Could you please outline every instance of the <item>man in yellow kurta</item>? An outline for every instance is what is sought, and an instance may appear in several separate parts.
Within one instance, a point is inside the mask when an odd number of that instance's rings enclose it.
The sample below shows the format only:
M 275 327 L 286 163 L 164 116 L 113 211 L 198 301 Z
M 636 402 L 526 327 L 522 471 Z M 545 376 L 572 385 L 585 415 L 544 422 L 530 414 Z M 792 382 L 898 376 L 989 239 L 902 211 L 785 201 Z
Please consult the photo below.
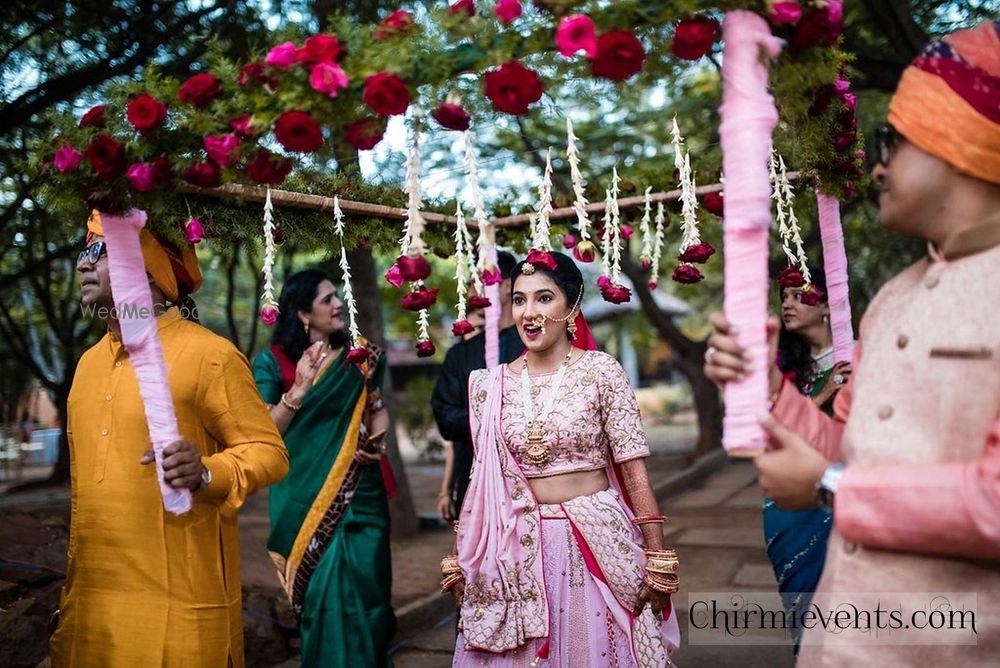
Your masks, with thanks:
M 108 333 L 80 359 L 68 403 L 68 430 L 71 455 L 72 509 L 67 580 L 62 594 L 59 625 L 50 643 L 53 666 L 117 668 L 192 666 L 209 668 L 244 665 L 237 513 L 246 496 L 285 477 L 288 459 L 284 444 L 257 390 L 245 357 L 228 341 L 184 318 L 178 307 L 202 282 L 192 248 L 175 252 L 148 231 L 141 230 L 143 255 L 158 316 L 157 321 L 181 438 L 165 450 L 164 479 L 174 487 L 193 490 L 193 509 L 177 517 L 165 511 L 157 481 L 143 407 L 136 379 L 115 318 L 99 215 L 95 213 L 88 222 L 88 245 L 77 261 L 83 304 L 107 321 Z

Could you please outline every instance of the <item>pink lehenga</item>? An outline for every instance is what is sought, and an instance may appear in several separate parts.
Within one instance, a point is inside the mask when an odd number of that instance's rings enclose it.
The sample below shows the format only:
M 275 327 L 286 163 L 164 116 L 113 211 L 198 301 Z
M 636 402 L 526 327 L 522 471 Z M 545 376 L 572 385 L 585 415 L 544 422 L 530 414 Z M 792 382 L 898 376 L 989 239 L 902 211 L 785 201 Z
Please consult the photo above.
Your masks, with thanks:
M 475 449 L 475 463 L 458 530 L 458 557 L 466 585 L 454 662 L 454 666 L 672 666 L 669 656 L 679 645 L 679 630 L 673 607 L 656 617 L 648 605 L 634 615 L 645 569 L 642 535 L 631 523 L 633 516 L 618 480 L 617 463 L 649 455 L 635 397 L 617 360 L 593 350 L 568 367 L 555 404 L 546 419 L 549 460 L 543 465 L 533 464 L 525 454 L 527 423 L 517 380 L 505 366 L 475 372 L 470 379 L 470 419 Z M 607 469 L 610 488 L 558 504 L 537 504 L 527 478 L 598 469 Z M 544 375 L 531 377 L 540 395 L 554 379 Z

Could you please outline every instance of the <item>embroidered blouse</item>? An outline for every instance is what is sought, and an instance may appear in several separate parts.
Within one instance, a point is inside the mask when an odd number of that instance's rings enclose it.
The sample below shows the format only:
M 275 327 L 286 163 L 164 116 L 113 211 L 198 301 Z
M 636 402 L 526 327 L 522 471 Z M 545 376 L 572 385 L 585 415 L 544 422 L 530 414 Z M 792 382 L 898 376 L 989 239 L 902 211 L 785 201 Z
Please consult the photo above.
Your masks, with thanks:
M 607 467 L 609 454 L 616 463 L 647 456 L 649 452 L 637 402 L 623 369 L 614 357 L 599 351 L 588 351 L 567 368 L 552 409 L 543 422 L 545 444 L 549 454 L 549 461 L 541 466 L 532 463 L 527 456 L 527 424 L 522 396 L 520 362 L 514 362 L 515 371 L 505 367 L 501 415 L 501 432 L 525 476 L 530 478 L 601 469 Z M 470 409 L 480 419 L 486 398 L 488 370 L 477 370 L 470 377 Z M 558 374 L 531 375 L 531 393 L 536 416 L 540 411 Z

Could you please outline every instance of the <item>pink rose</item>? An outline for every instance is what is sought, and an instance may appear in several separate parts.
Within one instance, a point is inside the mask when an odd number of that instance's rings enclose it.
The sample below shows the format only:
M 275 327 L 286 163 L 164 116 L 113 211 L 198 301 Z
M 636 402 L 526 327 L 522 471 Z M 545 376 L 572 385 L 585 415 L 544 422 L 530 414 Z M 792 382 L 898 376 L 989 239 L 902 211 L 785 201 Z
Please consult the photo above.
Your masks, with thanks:
M 657 288 L 657 284 L 655 281 L 651 281 L 647 283 L 647 288 L 651 291 L 656 290 Z
M 185 237 L 188 242 L 192 244 L 198 244 L 204 237 L 204 229 L 201 221 L 195 218 L 191 218 L 185 225 Z
M 419 341 L 416 347 L 417 352 L 417 356 L 421 358 L 430 357 L 434 355 L 436 351 L 434 344 L 429 340 L 422 340 L 424 341 Z
M 498 267 L 494 266 L 490 266 L 483 270 L 481 278 L 485 286 L 499 285 L 504 280 Z
M 337 97 L 340 91 L 347 86 L 349 80 L 347 75 L 340 66 L 332 62 L 320 62 L 314 66 L 310 75 L 310 85 L 316 91 L 332 98 Z
M 83 153 L 68 145 L 64 145 L 56 151 L 53 161 L 58 171 L 63 173 L 76 171 L 83 157 Z
M 705 278 L 698 269 L 691 264 L 679 264 L 672 273 L 672 280 L 679 283 L 686 284 L 693 284 L 701 281 Z
M 252 115 L 245 114 L 234 118 L 229 121 L 229 126 L 240 135 L 244 137 L 250 137 L 259 133 L 262 130 L 253 123 Z
M 391 285 L 396 288 L 401 288 L 405 282 L 402 272 L 397 264 L 393 264 L 385 273 L 384 276 L 385 280 Z
M 459 0 L 450 6 L 449 7 L 449 12 L 454 15 L 464 11 L 469 17 L 474 16 L 475 12 L 474 0 Z
M 583 50 L 590 59 L 594 58 L 597 53 L 597 45 L 596 26 L 590 17 L 578 14 L 563 18 L 556 31 L 556 44 L 559 51 L 564 57 L 573 57 L 578 51 Z
M 621 238 L 625 241 L 630 240 L 634 233 L 634 229 L 629 225 L 621 225 L 620 228 Z
M 455 336 L 463 336 L 474 331 L 475 327 L 467 320 L 463 319 L 455 322 L 452 327 L 452 331 Z
M 802 9 L 797 1 L 774 0 L 769 3 L 770 4 L 768 15 L 772 23 L 776 25 L 794 25 L 800 20 L 802 13 Z
M 563 242 L 564 248 L 569 249 L 573 249 L 577 244 L 575 236 L 571 234 L 567 233 L 564 237 Z
M 596 256 L 596 249 L 593 243 L 588 240 L 582 240 L 577 243 L 573 249 L 573 255 L 580 263 L 590 263 L 594 261 Z
M 508 24 L 522 15 L 522 8 L 519 0 L 498 0 L 493 11 L 496 15 L 503 23 Z
M 260 317 L 263 323 L 268 326 L 273 326 L 277 321 L 279 315 L 277 308 L 270 306 L 264 306 L 260 312 Z
M 203 138 L 203 145 L 210 159 L 221 167 L 225 167 L 229 166 L 238 160 L 240 156 L 239 149 L 239 138 L 234 134 L 221 134 L 219 135 L 208 135 Z
M 127 170 L 126 177 L 133 189 L 139 192 L 149 192 L 155 188 L 154 169 L 151 163 L 133 163 Z
M 294 43 L 289 41 L 273 47 L 265 57 L 265 63 L 270 66 L 281 69 L 289 69 L 296 63 L 297 55 L 297 48 Z
M 652 259 L 648 257 L 641 257 L 641 265 L 643 270 L 646 271 L 650 270 L 652 267 Z
M 596 284 L 599 288 L 603 289 L 612 285 L 610 277 L 606 275 L 602 275 L 596 280 Z

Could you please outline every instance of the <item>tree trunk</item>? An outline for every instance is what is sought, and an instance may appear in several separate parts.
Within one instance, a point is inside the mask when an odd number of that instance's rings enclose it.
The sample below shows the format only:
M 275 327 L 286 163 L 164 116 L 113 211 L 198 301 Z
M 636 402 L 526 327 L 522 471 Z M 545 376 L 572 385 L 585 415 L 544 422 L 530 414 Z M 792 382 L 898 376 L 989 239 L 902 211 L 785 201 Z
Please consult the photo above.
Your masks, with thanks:
M 632 282 L 643 312 L 661 337 L 671 348 L 677 361 L 678 368 L 690 384 L 698 420 L 699 432 L 696 448 L 696 455 L 701 455 L 721 445 L 722 418 L 723 412 L 718 389 L 705 375 L 703 365 L 708 340 L 694 341 L 683 335 L 670 317 L 664 314 L 656 304 L 648 287 L 644 271 L 626 256 L 622 257 L 622 269 Z
M 378 277 L 373 256 L 369 247 L 348 252 L 348 260 L 351 267 L 354 291 L 357 303 L 359 328 L 366 337 L 381 347 L 385 347 L 384 323 L 379 296 Z M 397 486 L 396 497 L 389 503 L 392 519 L 392 535 L 396 538 L 407 538 L 416 535 L 418 528 L 418 519 L 406 473 L 395 436 L 395 423 L 391 401 L 391 376 L 387 374 L 384 384 L 384 390 L 390 413 L 387 455 L 396 478 Z M 332 274 L 339 275 L 339 270 Z

